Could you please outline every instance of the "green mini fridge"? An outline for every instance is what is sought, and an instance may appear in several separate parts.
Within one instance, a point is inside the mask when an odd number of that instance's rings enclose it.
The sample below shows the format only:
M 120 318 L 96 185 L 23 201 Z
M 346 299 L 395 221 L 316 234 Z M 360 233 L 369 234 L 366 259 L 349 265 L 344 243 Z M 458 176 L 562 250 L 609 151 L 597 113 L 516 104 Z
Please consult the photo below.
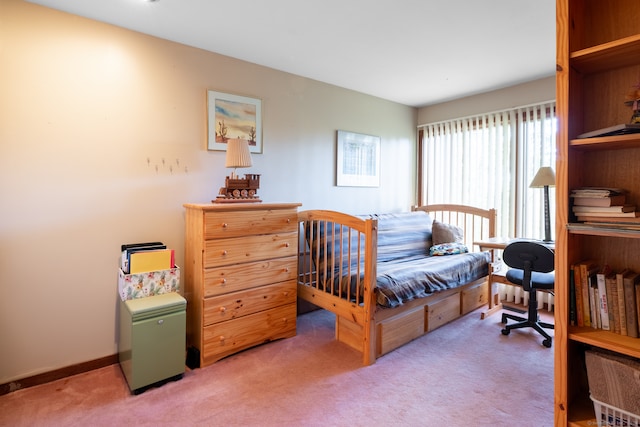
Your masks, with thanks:
M 119 351 L 119 360 L 121 368 L 132 393 L 137 394 L 145 390 L 150 386 L 181 378 L 185 372 L 186 308 L 186 300 L 177 293 L 173 292 L 160 295 L 122 301 L 120 302 Z

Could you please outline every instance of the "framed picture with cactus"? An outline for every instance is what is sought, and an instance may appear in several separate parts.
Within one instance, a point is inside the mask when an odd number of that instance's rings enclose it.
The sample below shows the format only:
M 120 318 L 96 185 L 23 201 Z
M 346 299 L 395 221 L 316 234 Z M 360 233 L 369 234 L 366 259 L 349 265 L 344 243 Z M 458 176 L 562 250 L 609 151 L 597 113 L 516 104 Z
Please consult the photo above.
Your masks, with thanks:
M 228 139 L 243 139 L 247 141 L 251 153 L 262 153 L 263 149 L 262 136 L 262 101 L 255 98 L 208 90 L 207 94 L 208 136 L 208 150 L 226 151 Z

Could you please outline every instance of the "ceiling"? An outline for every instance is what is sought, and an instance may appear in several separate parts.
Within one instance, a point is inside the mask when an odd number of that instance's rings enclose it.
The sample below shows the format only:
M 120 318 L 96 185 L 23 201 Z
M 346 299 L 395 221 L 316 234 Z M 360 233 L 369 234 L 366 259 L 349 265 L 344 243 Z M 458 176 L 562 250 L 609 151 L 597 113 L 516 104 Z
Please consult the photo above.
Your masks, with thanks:
M 555 0 L 235 0 L 28 0 L 31 2 L 151 35 L 411 106 L 421 107 L 551 76 L 555 73 Z

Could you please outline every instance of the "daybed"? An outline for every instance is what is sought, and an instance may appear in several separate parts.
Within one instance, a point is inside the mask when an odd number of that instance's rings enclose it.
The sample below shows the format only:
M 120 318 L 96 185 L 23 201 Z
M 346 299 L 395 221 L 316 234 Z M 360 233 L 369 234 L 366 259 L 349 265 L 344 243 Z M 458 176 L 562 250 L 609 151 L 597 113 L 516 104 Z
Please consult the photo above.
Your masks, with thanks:
M 299 251 L 298 296 L 302 299 L 336 314 L 335 334 L 337 339 L 362 352 L 365 366 L 374 363 L 377 358 L 426 333 L 487 303 L 488 299 L 487 277 L 489 273 L 491 254 L 474 249 L 473 241 L 495 236 L 496 211 L 458 205 L 433 205 L 412 208 L 412 212 L 354 216 L 334 211 L 312 210 L 299 212 Z M 464 254 L 465 247 L 470 251 Z

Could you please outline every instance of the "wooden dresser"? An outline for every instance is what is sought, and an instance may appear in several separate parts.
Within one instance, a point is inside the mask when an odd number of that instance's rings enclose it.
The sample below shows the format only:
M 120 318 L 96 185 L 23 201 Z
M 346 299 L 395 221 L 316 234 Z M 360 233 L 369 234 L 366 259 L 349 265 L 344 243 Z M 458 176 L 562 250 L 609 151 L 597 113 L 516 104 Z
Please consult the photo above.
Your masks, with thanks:
M 237 352 L 268 341 L 296 336 L 297 214 L 299 203 L 257 203 L 213 204 L 185 204 L 186 214 L 185 259 L 183 271 L 187 306 L 187 364 L 191 367 L 208 365 Z

